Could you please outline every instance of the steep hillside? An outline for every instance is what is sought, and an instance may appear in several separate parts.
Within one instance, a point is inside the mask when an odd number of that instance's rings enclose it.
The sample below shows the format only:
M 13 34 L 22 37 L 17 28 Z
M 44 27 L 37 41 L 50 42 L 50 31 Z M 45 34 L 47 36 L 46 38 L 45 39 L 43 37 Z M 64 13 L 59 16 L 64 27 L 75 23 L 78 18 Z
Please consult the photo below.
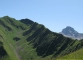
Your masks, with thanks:
M 27 36 L 26 40 L 29 42 L 31 43 L 29 44 L 33 44 L 33 48 L 36 48 L 37 55 L 43 57 L 47 57 L 45 56 L 53 55 L 50 57 L 55 57 L 65 55 L 70 53 L 82 47 L 83 46 L 81 42 L 77 40 L 73 40 L 69 38 L 64 37 L 60 34 L 55 33 L 50 31 L 50 30 L 46 28 L 42 25 L 40 25 L 36 23 L 34 23 L 29 30 L 24 32 L 23 36 Z
M 16 51 L 16 42 L 12 39 L 15 37 L 19 35 L 15 35 L 19 32 L 17 31 L 22 31 L 26 29 L 27 28 L 29 27 L 27 26 L 26 25 L 21 23 L 22 22 L 17 21 L 14 19 L 7 16 L 3 16 L 5 17 L 0 18 L 0 37 L 1 35 L 0 41 L 2 41 L 4 49 L 5 49 L 10 58 L 10 59 L 14 60 L 18 60 L 18 59 L 16 55 L 17 54 Z
M 7 16 L 3 16 L 5 17 L 0 18 L 0 37 L 1 35 L 0 41 L 2 42 L 3 46 L 4 49 L 7 54 L 8 55 L 4 56 L 5 59 L 4 60 L 8 59 L 13 60 L 49 60 L 53 58 L 62 57 L 64 55 L 70 54 L 71 53 L 83 47 L 83 43 L 82 42 L 83 40 L 80 41 L 71 39 L 63 36 L 63 35 L 53 32 L 48 29 L 44 27 L 44 25 L 39 24 L 28 19 L 17 20 L 13 18 Z M 0 51 L 2 49 L 1 47 Z
M 10 59 L 7 53 L 3 47 L 3 43 L 1 41 L 0 43 L 0 60 L 10 60 Z M 7 57 L 7 58 L 6 59 L 6 57 Z
M 57 58 L 57 60 L 62 59 L 66 59 L 66 60 L 70 59 L 73 60 L 77 59 L 78 60 L 83 60 L 83 48 L 81 49 L 80 49 L 70 54 L 66 55 L 62 57 Z

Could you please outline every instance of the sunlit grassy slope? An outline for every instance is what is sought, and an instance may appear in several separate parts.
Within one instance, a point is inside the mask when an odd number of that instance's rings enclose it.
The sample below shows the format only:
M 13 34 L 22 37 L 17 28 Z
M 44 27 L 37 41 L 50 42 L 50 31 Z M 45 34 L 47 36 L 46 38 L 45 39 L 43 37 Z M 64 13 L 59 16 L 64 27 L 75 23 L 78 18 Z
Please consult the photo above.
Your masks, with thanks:
M 83 60 L 83 48 L 78 50 L 74 52 L 73 52 L 70 54 L 66 55 L 62 57 L 57 58 L 57 60 L 61 60 L 59 59 L 65 60 L 63 59 L 67 60 L 71 59 L 72 60 Z
M 1 55 L 0 59 L 7 60 L 52 60 L 54 57 L 54 60 L 58 59 L 57 58 L 57 57 L 61 57 L 71 53 L 72 52 L 76 51 L 77 50 L 78 50 L 83 47 L 83 40 L 80 41 L 71 39 L 71 38 L 64 37 L 63 35 L 53 32 L 46 28 L 45 26 L 32 21 L 29 19 L 16 20 L 16 19 L 6 16 L 2 17 L 0 19 L 0 41 L 4 44 L 1 46 L 5 49 L 2 50 L 6 52 L 7 53 L 3 56 Z
M 7 53 L 8 56 L 9 54 L 10 59 L 13 60 L 18 60 L 18 56 L 17 58 L 16 54 L 15 50 L 16 51 L 15 47 L 16 47 L 15 41 L 12 39 L 17 35 L 15 34 L 19 32 L 17 31 L 23 31 L 21 30 L 25 29 L 26 26 L 18 21 L 14 20 L 16 19 L 10 18 L 7 16 L 0 18 L 0 33 L 1 37 L 0 41 L 3 42 L 3 46 Z M 7 56 L 5 56 L 4 59 L 7 59 Z M 22 27 L 23 26 L 25 27 Z M 9 59 L 9 58 L 8 57 L 8 59 Z

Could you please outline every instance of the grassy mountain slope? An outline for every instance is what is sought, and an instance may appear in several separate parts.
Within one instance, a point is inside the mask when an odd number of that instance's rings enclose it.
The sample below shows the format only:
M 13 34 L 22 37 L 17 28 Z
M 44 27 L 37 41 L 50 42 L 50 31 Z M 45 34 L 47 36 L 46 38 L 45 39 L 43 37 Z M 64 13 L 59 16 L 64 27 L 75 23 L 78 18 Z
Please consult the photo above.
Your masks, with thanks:
M 40 25 L 36 23 L 34 23 L 29 30 L 24 32 L 23 36 L 27 36 L 26 40 L 30 43 L 28 44 L 32 44 L 33 46 L 34 49 L 35 47 L 38 56 L 45 57 L 51 55 L 50 57 L 55 57 L 65 55 L 70 53 L 82 47 L 83 46 L 81 42 L 77 40 L 71 40 L 73 39 L 63 37 L 61 34 L 59 34 L 52 32 L 48 29 L 46 28 L 42 25 Z
M 6 60 L 10 60 L 10 58 L 7 53 L 3 47 L 3 43 L 1 41 L 0 44 L 0 60 Z M 7 56 L 7 59 L 6 58 Z
M 69 59 L 74 60 L 75 59 L 79 60 L 83 60 L 83 48 L 81 49 L 80 49 L 72 53 L 62 57 L 58 58 L 57 59 L 57 60 L 60 59 L 64 59 L 68 60 Z
M 18 54 L 14 51 L 16 51 L 16 45 L 14 40 L 12 39 L 16 36 L 18 36 L 15 34 L 19 32 L 17 31 L 21 31 L 25 29 L 26 26 L 27 28 L 27 26 L 23 24 L 18 21 L 17 21 L 14 19 L 7 16 L 0 18 L 0 34 L 2 37 L 2 39 L 0 39 L 3 43 L 3 45 L 4 49 L 5 49 L 12 60 L 18 60 L 18 56 L 15 55 Z M 23 26 L 24 26 L 24 27 L 23 28 Z
M 5 17 L 0 18 L 0 36 L 1 36 L 0 40 L 3 44 L 3 47 L 7 54 L 5 55 L 3 60 L 9 59 L 12 60 L 51 60 L 53 58 L 61 57 L 61 56 L 69 54 L 83 47 L 83 43 L 82 42 L 83 40 L 80 41 L 71 39 L 63 36 L 63 35 L 56 33 L 52 32 L 48 29 L 46 28 L 42 25 L 32 21 L 28 19 L 23 19 L 19 21 L 13 18 L 7 16 L 3 16 Z

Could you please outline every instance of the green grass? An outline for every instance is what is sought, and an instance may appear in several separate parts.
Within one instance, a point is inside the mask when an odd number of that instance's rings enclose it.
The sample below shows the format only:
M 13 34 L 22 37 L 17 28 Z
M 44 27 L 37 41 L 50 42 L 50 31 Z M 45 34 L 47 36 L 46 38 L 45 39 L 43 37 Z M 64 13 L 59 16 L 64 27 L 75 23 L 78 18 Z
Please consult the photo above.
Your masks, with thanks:
M 3 57 L 2 60 L 11 60 L 9 56 L 7 55 Z
M 72 52 L 72 53 L 59 58 L 56 59 L 58 60 L 65 60 L 63 59 L 68 60 L 83 60 L 83 48 L 82 48 L 74 52 Z
M 50 59 L 49 57 L 40 59 L 41 60 L 83 60 L 83 48 L 82 48 L 78 50 L 69 54 L 63 56 Z
M 57 58 L 51 59 L 52 57 L 63 56 L 63 55 L 68 54 L 70 53 L 70 50 L 72 52 L 75 51 L 76 49 L 79 49 L 79 46 L 81 48 L 82 47 L 82 43 L 80 41 L 77 40 L 76 41 L 72 39 L 69 38 L 67 38 L 63 36 L 61 34 L 55 33 L 50 31 L 50 30 L 44 27 L 44 26 L 37 23 L 34 23 L 34 22 L 31 23 L 31 21 L 30 21 L 31 25 L 27 24 L 26 21 L 23 23 L 13 18 L 11 18 L 7 16 L 0 18 L 0 21 L 3 23 L 0 23 L 0 34 L 2 37 L 0 38 L 0 40 L 3 43 L 3 46 L 7 53 L 7 55 L 6 56 L 4 56 L 3 60 L 30 60 L 33 59 L 33 60 L 55 60 Z M 19 41 L 16 41 L 12 39 L 16 37 L 19 37 L 20 39 Z M 33 25 L 32 23 L 34 23 Z M 3 38 L 2 37 L 3 37 Z M 61 58 L 61 57 L 60 57 Z M 80 58 L 81 58 L 81 57 Z

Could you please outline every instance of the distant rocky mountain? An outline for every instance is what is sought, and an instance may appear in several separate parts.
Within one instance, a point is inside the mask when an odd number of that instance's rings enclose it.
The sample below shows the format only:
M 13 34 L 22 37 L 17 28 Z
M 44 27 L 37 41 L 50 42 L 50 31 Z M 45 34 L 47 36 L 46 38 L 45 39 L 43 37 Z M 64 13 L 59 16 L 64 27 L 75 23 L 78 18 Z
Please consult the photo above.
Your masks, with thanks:
M 63 32 L 60 32 L 61 34 L 67 37 L 68 37 L 80 40 L 81 39 L 83 39 L 83 34 L 82 33 L 78 33 L 75 29 L 69 26 L 68 26 L 61 31 Z

